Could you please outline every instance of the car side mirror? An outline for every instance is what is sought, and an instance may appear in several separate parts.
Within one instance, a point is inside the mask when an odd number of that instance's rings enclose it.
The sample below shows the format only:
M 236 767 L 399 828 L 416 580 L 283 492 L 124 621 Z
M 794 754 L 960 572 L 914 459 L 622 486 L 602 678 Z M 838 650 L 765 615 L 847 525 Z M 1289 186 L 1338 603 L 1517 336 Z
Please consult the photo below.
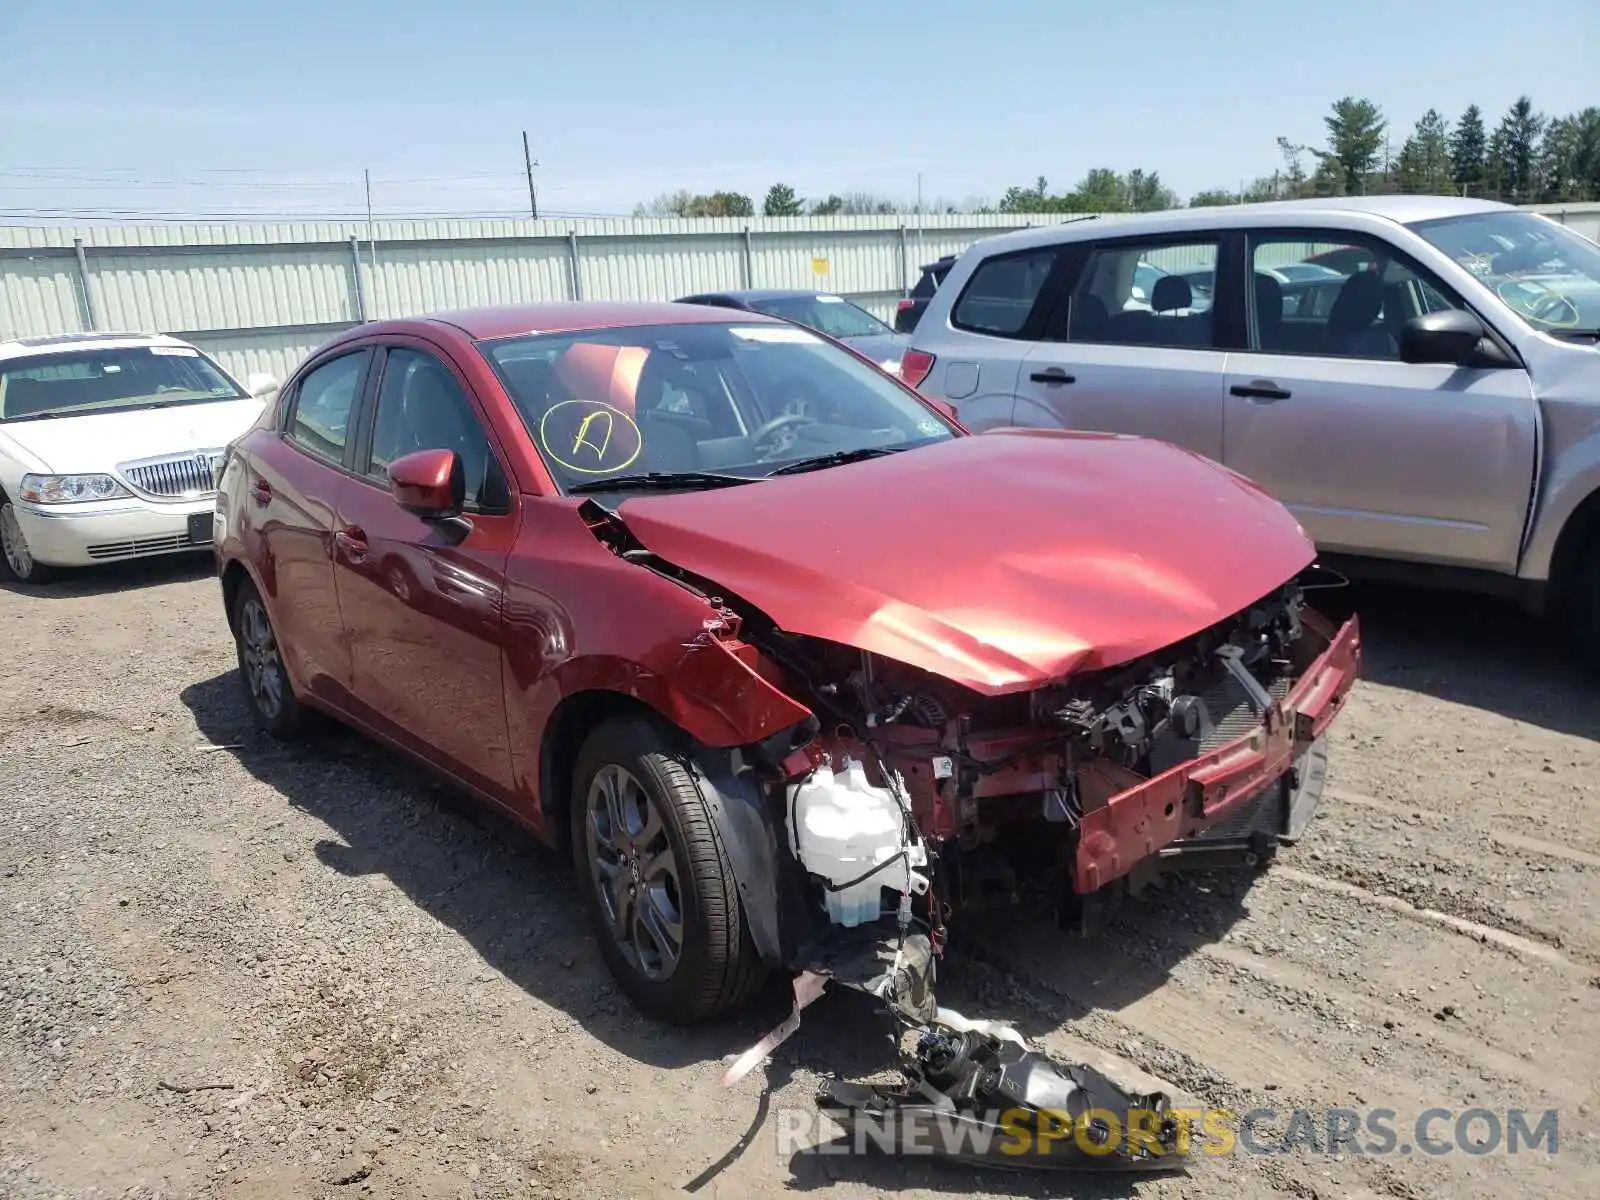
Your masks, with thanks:
M 459 456 L 455 451 L 444 449 L 429 449 L 414 452 L 393 461 L 388 467 L 391 494 L 400 507 L 427 521 L 448 521 L 458 517 L 464 506 L 464 470 Z
M 1409 318 L 1402 326 L 1399 341 L 1399 356 L 1405 363 L 1422 364 L 1476 365 L 1485 357 L 1478 351 L 1488 332 L 1475 316 L 1462 310 L 1450 309 Z
M 263 397 L 275 391 L 280 387 L 280 383 L 276 377 L 269 373 L 253 373 L 248 377 L 247 390 L 251 397 Z

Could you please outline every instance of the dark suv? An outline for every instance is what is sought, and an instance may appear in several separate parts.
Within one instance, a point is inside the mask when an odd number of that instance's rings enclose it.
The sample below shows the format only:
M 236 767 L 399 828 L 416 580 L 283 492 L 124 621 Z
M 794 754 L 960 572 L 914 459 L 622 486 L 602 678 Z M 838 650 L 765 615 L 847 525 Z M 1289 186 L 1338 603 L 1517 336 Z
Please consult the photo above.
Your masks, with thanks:
M 908 297 L 898 302 L 893 321 L 894 329 L 900 333 L 909 333 L 913 331 L 923 311 L 954 263 L 957 256 L 952 254 L 943 257 L 934 262 L 921 266 L 921 276 Z

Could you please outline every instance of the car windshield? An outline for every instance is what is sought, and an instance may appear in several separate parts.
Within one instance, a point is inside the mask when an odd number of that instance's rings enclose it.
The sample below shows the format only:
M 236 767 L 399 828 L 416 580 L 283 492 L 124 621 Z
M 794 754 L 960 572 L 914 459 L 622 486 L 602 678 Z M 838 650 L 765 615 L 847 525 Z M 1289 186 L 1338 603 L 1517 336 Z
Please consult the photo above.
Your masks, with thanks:
M 864 310 L 838 296 L 819 294 L 751 300 L 750 306 L 758 312 L 796 322 L 836 338 L 847 338 L 893 334 L 893 330 Z
M 522 336 L 479 343 L 510 394 L 539 453 L 563 490 L 603 491 L 610 482 L 621 491 L 653 475 L 665 480 L 680 476 L 684 488 L 752 480 L 814 461 L 820 467 L 838 459 L 908 449 L 957 436 L 951 426 L 910 392 L 871 365 L 794 325 L 694 323 Z
M 1489 286 L 1512 309 L 1534 328 L 1553 333 L 1600 330 L 1600 247 L 1547 218 L 1531 213 L 1510 211 L 1481 213 L 1416 223 L 1411 228 Z
M 246 394 L 216 366 L 191 346 L 160 345 L 72 350 L 0 361 L 0 422 L 13 422 L 242 398 Z

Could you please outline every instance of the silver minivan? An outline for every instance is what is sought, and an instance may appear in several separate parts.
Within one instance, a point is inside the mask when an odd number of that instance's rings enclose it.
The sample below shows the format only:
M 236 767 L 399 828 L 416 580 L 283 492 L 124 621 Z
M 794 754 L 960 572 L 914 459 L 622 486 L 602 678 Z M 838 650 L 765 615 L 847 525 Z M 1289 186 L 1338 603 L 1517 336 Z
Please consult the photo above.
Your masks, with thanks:
M 901 375 L 927 395 L 948 401 L 971 429 L 1022 426 L 1107 431 L 1163 439 L 1212 458 L 1257 482 L 1291 508 L 1328 560 L 1347 570 L 1511 594 L 1531 609 L 1561 615 L 1590 659 L 1600 666 L 1600 247 L 1546 217 L 1498 203 L 1447 197 L 1387 196 L 1325 199 L 1173 211 L 1032 229 L 979 241 L 962 254 L 918 324 Z M 1174 522 L 1204 520 L 1203 512 L 1174 511 Z M 1084 513 L 1084 519 L 1115 521 L 1115 513 Z

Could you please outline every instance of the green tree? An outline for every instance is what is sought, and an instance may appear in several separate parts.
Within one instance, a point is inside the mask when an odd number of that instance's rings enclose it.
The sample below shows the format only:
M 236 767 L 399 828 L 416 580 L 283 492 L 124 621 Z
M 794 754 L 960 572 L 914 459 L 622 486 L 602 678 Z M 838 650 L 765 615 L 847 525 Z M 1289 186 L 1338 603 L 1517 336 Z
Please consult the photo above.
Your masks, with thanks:
M 1239 202 L 1239 196 L 1224 189 L 1210 189 L 1194 194 L 1189 201 L 1189 207 L 1193 208 L 1226 206 Z
M 1553 203 L 1600 199 L 1600 108 L 1592 107 L 1548 122 L 1545 128 L 1535 168 L 1541 201 Z
M 1238 200 L 1243 203 L 1254 203 L 1269 202 L 1284 198 L 1279 174 L 1275 172 L 1274 175 L 1258 177 L 1245 187 Z
M 1311 194 L 1310 182 L 1305 173 L 1301 160 L 1308 148 L 1291 142 L 1287 137 L 1278 136 L 1276 142 L 1285 163 L 1281 193 L 1274 178 L 1274 189 L 1272 198 L 1300 198 Z
M 689 206 L 688 216 L 697 217 L 738 217 L 754 215 L 754 205 L 750 198 L 742 194 L 723 191 L 719 191 L 708 195 L 695 196 Z
M 1456 189 L 1464 194 L 1483 194 L 1487 140 L 1481 111 L 1475 103 L 1465 110 L 1449 136 L 1449 153 L 1452 181 Z
M 1451 169 L 1449 131 L 1443 117 L 1431 107 L 1417 123 L 1401 150 L 1398 161 L 1398 187 L 1401 192 L 1435 195 L 1451 193 L 1454 189 Z
M 837 215 L 843 210 L 844 200 L 836 194 L 830 194 L 825 200 L 813 202 L 811 209 L 812 215 Z
M 998 211 L 1004 213 L 1056 213 L 1080 211 L 1076 197 L 1072 195 L 1051 195 L 1045 177 L 1039 176 L 1032 187 L 1013 186 L 1007 189 L 998 206 Z
M 1527 203 L 1536 200 L 1540 188 L 1536 172 L 1541 137 L 1547 118 L 1534 110 L 1530 97 L 1522 95 L 1510 106 L 1496 131 L 1491 156 L 1497 166 L 1502 198 L 1514 203 Z
M 850 192 L 844 194 L 841 201 L 840 213 L 848 215 L 887 215 L 895 212 L 897 207 L 892 200 L 872 193 L 862 192 Z
M 684 188 L 673 192 L 662 193 L 649 202 L 636 205 L 633 215 L 637 217 L 685 217 L 691 215 L 691 209 L 698 198 Z
M 763 203 L 763 215 L 771 217 L 779 217 L 800 216 L 804 209 L 804 202 L 797 197 L 793 187 L 783 183 L 775 183 L 769 188 Z
M 1368 99 L 1346 96 L 1334 102 L 1325 122 L 1328 132 L 1328 150 L 1315 153 L 1324 164 L 1331 161 L 1337 165 L 1341 178 L 1342 191 L 1346 194 L 1358 194 L 1365 190 L 1369 175 L 1380 162 L 1387 123 L 1380 108 Z
M 1157 171 L 1146 172 L 1141 169 L 1134 169 L 1129 172 L 1123 181 L 1126 207 L 1135 212 L 1153 212 L 1178 207 L 1177 194 L 1162 184 Z
M 1593 200 L 1600 199 L 1600 107 L 1590 106 L 1568 118 L 1573 124 L 1574 152 L 1573 178 L 1582 186 L 1587 198 Z
M 1079 181 L 1070 196 L 1076 211 L 1109 213 L 1126 211 L 1128 207 L 1125 182 L 1117 172 L 1109 168 L 1091 168 Z

